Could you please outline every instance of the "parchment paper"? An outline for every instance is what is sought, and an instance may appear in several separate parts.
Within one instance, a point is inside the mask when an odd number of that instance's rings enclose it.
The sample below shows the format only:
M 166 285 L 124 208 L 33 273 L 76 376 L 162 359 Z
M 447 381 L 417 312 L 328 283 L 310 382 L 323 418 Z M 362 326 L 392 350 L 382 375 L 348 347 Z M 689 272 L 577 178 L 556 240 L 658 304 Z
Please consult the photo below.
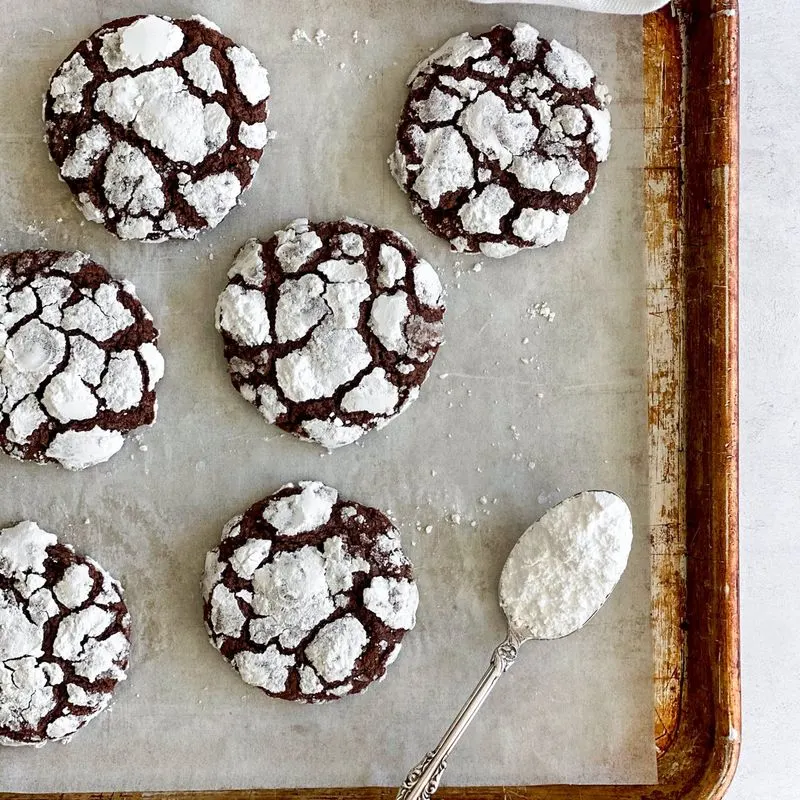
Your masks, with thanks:
M 0 458 L 0 524 L 31 517 L 104 564 L 123 581 L 133 617 L 135 642 L 130 678 L 118 691 L 115 705 L 68 743 L 36 750 L 0 748 L 0 789 L 31 792 L 369 785 L 396 785 L 443 732 L 485 668 L 491 650 L 506 632 L 495 591 L 503 561 L 520 533 L 552 503 L 586 487 L 616 490 L 630 501 L 637 529 L 630 569 L 604 610 L 581 632 L 559 643 L 531 643 L 497 689 L 451 759 L 445 780 L 453 784 L 522 784 L 536 782 L 654 782 L 647 510 L 645 276 L 642 216 L 641 20 L 542 8 L 479 7 L 457 0 L 294 2 L 85 2 L 5 3 L 0 38 L 0 143 L 2 244 L 9 249 L 42 246 L 86 250 L 118 276 L 132 279 L 160 327 L 167 364 L 157 425 L 134 439 L 108 464 L 80 474 Z M 51 73 L 73 46 L 107 19 L 151 10 L 179 17 L 201 12 L 256 52 L 270 70 L 273 86 L 272 125 L 278 132 L 243 207 L 197 243 L 120 244 L 101 228 L 81 220 L 43 145 L 39 101 Z M 229 385 L 211 313 L 233 253 L 249 235 L 266 236 L 295 217 L 330 218 L 347 214 L 402 230 L 436 266 L 448 287 L 447 339 L 418 403 L 386 429 L 331 455 L 272 429 Z M 566 243 L 471 270 L 479 258 L 454 256 L 418 222 L 384 166 L 405 92 L 404 80 L 418 59 L 450 35 L 520 18 L 586 55 L 613 91 L 614 143 L 591 203 L 574 216 Z M 385 681 L 359 697 L 313 708 L 269 699 L 243 683 L 208 643 L 202 625 L 198 585 L 205 552 L 217 542 L 224 522 L 285 482 L 316 477 L 337 487 L 343 495 L 393 512 L 417 568 L 421 597 L 418 625 Z M 324 48 L 290 39 L 296 27 L 331 35 Z M 531 307 L 546 301 L 555 316 L 551 323 Z

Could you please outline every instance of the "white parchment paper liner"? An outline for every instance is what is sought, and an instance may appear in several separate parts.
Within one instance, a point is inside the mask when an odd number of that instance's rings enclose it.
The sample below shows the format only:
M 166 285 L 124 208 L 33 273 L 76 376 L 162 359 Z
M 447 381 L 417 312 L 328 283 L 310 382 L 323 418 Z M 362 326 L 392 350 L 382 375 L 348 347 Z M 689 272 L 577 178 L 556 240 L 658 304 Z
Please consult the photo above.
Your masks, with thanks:
M 125 244 L 79 217 L 42 144 L 40 100 L 52 71 L 77 43 L 107 19 L 154 10 L 152 3 L 57 1 L 7 6 L 0 41 L 3 69 L 0 78 L 0 167 L 4 176 L 0 213 L 5 247 L 83 248 L 120 277 L 131 279 L 160 326 L 167 365 L 158 421 L 107 465 L 79 475 L 0 458 L 0 515 L 4 524 L 29 516 L 97 559 L 123 581 L 134 621 L 132 670 L 113 707 L 68 743 L 38 750 L 0 749 L 0 789 L 34 792 L 397 784 L 446 727 L 485 667 L 491 649 L 505 634 L 495 592 L 503 560 L 524 528 L 551 503 L 584 488 L 611 488 L 626 497 L 633 509 L 637 533 L 630 568 L 613 598 L 586 630 L 560 643 L 529 645 L 452 757 L 445 779 L 454 784 L 521 784 L 541 782 L 646 782 L 654 780 L 647 495 L 645 283 L 642 207 L 641 19 L 587 15 L 553 8 L 477 7 L 461 0 L 388 2 L 160 2 L 157 10 L 177 17 L 201 12 L 259 55 L 270 71 L 273 86 L 272 125 L 278 132 L 243 207 L 197 243 Z M 347 214 L 402 230 L 438 269 L 449 289 L 446 342 L 416 405 L 387 428 L 331 456 L 269 428 L 229 385 L 211 313 L 231 258 L 247 236 L 267 235 L 296 216 L 333 217 Z M 522 18 L 585 55 L 613 90 L 614 143 L 591 202 L 574 216 L 566 243 L 499 262 L 453 255 L 416 220 L 384 165 L 405 93 L 404 80 L 416 62 L 450 35 Z M 270 700 L 242 682 L 208 643 L 202 626 L 198 586 L 203 558 L 226 520 L 286 481 L 314 477 L 337 487 L 344 496 L 393 511 L 417 569 L 422 599 L 418 625 L 385 681 L 360 697 L 320 708 Z M 297 28 L 331 35 L 324 48 L 290 38 Z M 552 322 L 526 310 L 544 300 L 556 315 Z

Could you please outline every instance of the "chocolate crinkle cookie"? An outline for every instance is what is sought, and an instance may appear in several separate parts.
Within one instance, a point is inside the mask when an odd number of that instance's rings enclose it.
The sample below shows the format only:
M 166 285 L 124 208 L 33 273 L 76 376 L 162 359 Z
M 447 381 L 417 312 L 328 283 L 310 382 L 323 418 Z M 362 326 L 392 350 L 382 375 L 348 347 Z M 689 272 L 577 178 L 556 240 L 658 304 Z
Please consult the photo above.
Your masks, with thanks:
M 409 79 L 410 91 L 398 128 L 396 149 L 389 159 L 392 175 L 410 196 L 413 210 L 433 233 L 449 241 L 455 252 L 482 253 L 493 258 L 509 256 L 524 248 L 543 247 L 565 238 L 570 217 L 587 199 L 594 187 L 599 163 L 608 159 L 611 134 L 608 89 L 598 82 L 590 64 L 579 54 L 555 41 L 544 40 L 530 24 L 520 23 L 511 30 L 501 25 L 476 38 L 465 33 L 453 38 L 419 64 Z
M 44 106 L 47 140 L 51 155 L 87 220 L 101 223 L 120 238 L 157 241 L 169 238 L 193 238 L 202 230 L 215 227 L 237 203 L 240 194 L 250 185 L 269 137 L 266 124 L 270 89 L 267 72 L 252 52 L 223 35 L 215 25 L 199 15 L 183 21 L 148 14 L 111 21 L 79 44 L 52 77 Z
M 0 446 L 8 454 L 23 461 L 54 462 L 76 471 L 106 461 L 123 447 L 125 433 L 155 421 L 157 407 L 155 387 L 164 374 L 164 361 L 156 346 L 158 335 L 151 316 L 138 300 L 133 284 L 113 280 L 107 271 L 82 253 L 40 250 L 0 255 Z
M 436 272 L 401 234 L 351 219 L 314 224 L 300 218 L 265 242 L 250 239 L 239 252 L 230 271 L 228 285 L 219 298 L 216 311 L 217 329 L 221 332 L 233 384 L 247 400 L 257 406 L 266 420 L 301 438 L 332 448 L 352 443 L 370 429 L 379 428 L 406 409 L 418 395 L 441 341 L 444 310 L 442 286 Z
M 302 482 L 298 485 L 289 484 L 226 524 L 220 546 L 207 554 L 202 587 L 206 627 L 212 642 L 245 681 L 273 697 L 304 702 L 323 702 L 364 691 L 373 681 L 383 679 L 388 665 L 396 659 L 405 633 L 414 627 L 419 595 L 410 563 L 402 551 L 399 535 L 387 517 L 378 510 L 340 499 L 336 490 L 317 482 Z
M 24 522 L 0 532 L 0 745 L 42 745 L 49 741 L 66 739 L 107 707 L 117 684 L 126 678 L 130 648 L 130 618 L 119 583 L 94 561 L 78 554 L 32 522 Z

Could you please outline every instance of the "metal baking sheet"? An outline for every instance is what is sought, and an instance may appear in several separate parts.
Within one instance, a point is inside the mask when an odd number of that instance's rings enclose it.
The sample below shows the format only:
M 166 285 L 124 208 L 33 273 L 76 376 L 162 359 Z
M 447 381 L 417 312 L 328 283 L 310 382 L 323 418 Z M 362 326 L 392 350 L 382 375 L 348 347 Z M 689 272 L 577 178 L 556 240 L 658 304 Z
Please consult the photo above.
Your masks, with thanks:
M 8 8 L 0 43 L 0 103 L 15 112 L 0 119 L 0 161 L 6 183 L 0 201 L 4 247 L 80 248 L 133 282 L 161 328 L 167 365 L 157 425 L 133 438 L 111 463 L 80 474 L 0 459 L 0 522 L 32 517 L 111 569 L 123 581 L 135 623 L 134 662 L 112 709 L 64 746 L 0 751 L 0 789 L 32 792 L 394 785 L 436 740 L 476 681 L 505 629 L 494 595 L 502 563 L 516 538 L 547 506 L 583 488 L 609 488 L 628 498 L 634 513 L 636 537 L 629 570 L 606 608 L 580 633 L 561 642 L 529 644 L 454 754 L 444 780 L 452 784 L 646 783 L 655 781 L 648 527 L 645 272 L 642 188 L 642 19 L 597 16 L 546 8 L 480 8 L 458 0 L 384 2 L 161 2 L 158 11 L 178 17 L 201 12 L 256 52 L 270 70 L 273 85 L 272 124 L 277 133 L 244 206 L 196 243 L 123 244 L 79 217 L 41 142 L 40 99 L 50 74 L 75 43 L 109 18 L 154 10 L 148 3 L 56 2 Z M 294 217 L 330 218 L 347 214 L 401 230 L 437 268 L 448 288 L 447 340 L 416 406 L 384 430 L 332 455 L 269 428 L 229 385 L 211 313 L 231 258 L 246 237 L 269 234 Z M 450 35 L 523 19 L 587 56 L 613 93 L 614 148 L 590 203 L 575 216 L 565 244 L 499 262 L 453 255 L 414 218 L 385 166 L 408 72 L 419 59 Z M 315 708 L 273 701 L 243 684 L 207 642 L 202 626 L 198 586 L 203 557 L 227 519 L 288 480 L 323 479 L 348 497 L 392 511 L 417 570 L 421 593 L 419 621 L 386 681 L 357 698 Z M 291 39 L 295 28 L 329 34 L 324 46 Z

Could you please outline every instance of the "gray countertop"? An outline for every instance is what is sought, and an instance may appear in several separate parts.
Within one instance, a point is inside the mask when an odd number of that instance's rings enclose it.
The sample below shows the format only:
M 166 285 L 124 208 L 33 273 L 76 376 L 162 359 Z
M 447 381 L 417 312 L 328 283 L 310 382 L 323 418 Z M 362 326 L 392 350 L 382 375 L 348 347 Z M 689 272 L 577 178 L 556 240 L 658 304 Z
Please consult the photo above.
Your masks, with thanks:
M 795 81 L 800 62 L 795 33 L 800 22 L 800 4 L 795 0 L 741 0 L 741 169 L 741 404 L 742 426 L 741 547 L 743 707 L 742 754 L 739 770 L 729 797 L 738 800 L 793 800 L 800 794 L 796 748 L 792 729 L 800 699 L 800 614 L 797 599 L 797 574 L 800 567 L 800 469 L 800 286 L 800 155 L 796 146 L 800 133 L 800 113 L 792 98 L 796 96 Z

